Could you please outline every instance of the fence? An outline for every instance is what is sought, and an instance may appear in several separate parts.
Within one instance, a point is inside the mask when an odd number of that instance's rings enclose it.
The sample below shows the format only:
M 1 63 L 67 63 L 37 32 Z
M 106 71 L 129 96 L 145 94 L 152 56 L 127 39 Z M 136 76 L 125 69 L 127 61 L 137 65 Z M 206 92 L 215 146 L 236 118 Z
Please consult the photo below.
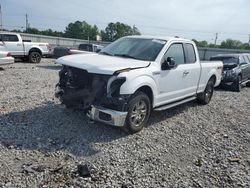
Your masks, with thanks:
M 68 38 L 56 37 L 40 35 L 29 34 L 25 33 L 20 33 L 20 34 L 24 40 L 30 40 L 33 42 L 45 42 L 49 43 L 54 47 L 58 46 L 67 47 L 77 48 L 79 44 L 84 43 L 92 43 L 101 45 L 105 46 L 109 44 L 109 42 L 99 41 L 92 41 L 77 39 Z M 200 48 L 198 49 L 201 60 L 209 60 L 211 56 L 213 56 L 219 54 L 238 53 L 250 53 L 250 50 L 241 50 L 229 49 L 209 48 Z

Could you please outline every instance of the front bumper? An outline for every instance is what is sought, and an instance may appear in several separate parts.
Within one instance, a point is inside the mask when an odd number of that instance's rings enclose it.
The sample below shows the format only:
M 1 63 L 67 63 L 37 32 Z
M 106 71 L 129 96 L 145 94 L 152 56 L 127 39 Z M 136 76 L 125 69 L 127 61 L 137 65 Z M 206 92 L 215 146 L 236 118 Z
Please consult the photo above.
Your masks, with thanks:
M 229 74 L 228 72 L 224 72 L 223 76 L 222 77 L 221 83 L 228 83 L 235 82 L 236 81 L 238 77 L 237 78 L 237 74 Z
M 92 106 L 89 115 L 90 119 L 101 122 L 114 126 L 116 126 L 120 127 L 124 126 L 126 120 L 127 112 L 125 112 L 117 111 L 109 109 L 102 107 L 100 107 Z

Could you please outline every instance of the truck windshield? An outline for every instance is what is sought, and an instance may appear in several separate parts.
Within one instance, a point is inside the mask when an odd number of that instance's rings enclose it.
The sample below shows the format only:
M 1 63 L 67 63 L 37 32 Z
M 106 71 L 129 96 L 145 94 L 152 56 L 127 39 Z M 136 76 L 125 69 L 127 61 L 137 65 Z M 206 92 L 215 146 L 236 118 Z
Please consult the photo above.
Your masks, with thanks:
M 106 55 L 116 56 L 126 58 L 130 58 L 139 60 L 150 61 L 155 61 L 156 58 L 167 41 L 163 40 L 153 39 L 133 38 L 122 38 L 112 43 L 103 49 L 100 53 Z
M 235 57 L 225 56 L 223 57 L 213 57 L 209 60 L 216 61 L 222 61 L 224 65 L 227 64 L 238 64 L 239 60 L 239 59 Z

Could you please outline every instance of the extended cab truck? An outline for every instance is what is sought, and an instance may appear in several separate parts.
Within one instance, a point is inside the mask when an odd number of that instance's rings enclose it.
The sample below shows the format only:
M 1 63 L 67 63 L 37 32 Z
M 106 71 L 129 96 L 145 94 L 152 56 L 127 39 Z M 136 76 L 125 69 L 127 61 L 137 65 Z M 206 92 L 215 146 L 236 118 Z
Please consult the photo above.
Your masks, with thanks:
M 140 131 L 148 121 L 152 109 L 153 110 L 160 111 L 196 99 L 203 104 L 208 104 L 213 94 L 214 87 L 220 84 L 223 65 L 222 62 L 200 62 L 197 49 L 194 42 L 186 39 L 166 37 L 157 37 L 131 36 L 119 39 L 106 47 L 98 54 L 73 55 L 60 58 L 55 62 L 63 65 L 62 69 L 59 73 L 60 78 L 56 88 L 56 95 L 66 107 L 85 110 L 88 115 L 91 119 L 112 125 L 121 127 L 130 133 L 134 133 Z
M 210 60 L 215 61 L 213 60 L 222 61 L 224 65 L 224 69 L 222 79 L 222 84 L 231 84 L 231 88 L 235 91 L 240 92 L 242 87 L 242 85 L 246 83 L 247 86 L 250 86 L 250 54 L 220 54 L 218 55 L 210 58 Z
M 3 51 L 7 51 L 11 53 L 11 55 L 15 58 L 20 58 L 24 60 L 29 60 L 29 62 L 34 63 L 38 63 L 41 61 L 41 57 L 46 56 L 50 56 L 52 53 L 52 49 L 50 44 L 48 43 L 39 43 L 27 42 L 23 41 L 20 35 L 21 34 L 7 33 L 0 33 L 0 50 Z

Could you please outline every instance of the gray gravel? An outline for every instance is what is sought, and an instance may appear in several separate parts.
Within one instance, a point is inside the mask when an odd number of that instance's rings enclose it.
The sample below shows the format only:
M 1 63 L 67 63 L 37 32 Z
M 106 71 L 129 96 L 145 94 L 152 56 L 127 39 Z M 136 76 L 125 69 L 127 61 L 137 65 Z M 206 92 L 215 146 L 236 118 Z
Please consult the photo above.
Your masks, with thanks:
M 217 90 L 210 104 L 205 107 L 193 102 L 162 112 L 154 112 L 151 117 L 149 126 L 139 133 L 134 135 L 125 135 L 120 129 L 98 123 L 90 122 L 82 113 L 65 109 L 54 97 L 54 87 L 58 80 L 59 66 L 54 64 L 52 60 L 45 59 L 38 65 L 26 63 L 17 63 L 5 67 L 0 73 L 0 187 L 124 187 L 250 187 L 250 95 L 249 88 L 245 88 L 239 93 L 223 90 Z M 83 169 L 82 173 L 77 169 Z

